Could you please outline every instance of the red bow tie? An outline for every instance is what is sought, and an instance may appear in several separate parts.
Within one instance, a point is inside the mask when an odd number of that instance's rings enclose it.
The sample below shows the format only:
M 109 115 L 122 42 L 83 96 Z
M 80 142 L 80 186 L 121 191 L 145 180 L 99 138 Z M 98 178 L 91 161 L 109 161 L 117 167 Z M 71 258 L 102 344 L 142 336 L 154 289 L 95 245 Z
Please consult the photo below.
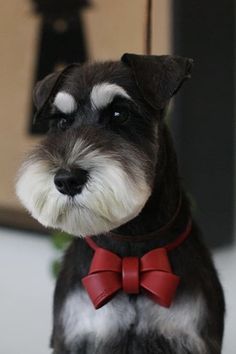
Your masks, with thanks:
M 186 230 L 173 242 L 164 247 L 154 249 L 147 253 L 142 258 L 134 257 L 126 257 L 122 259 L 117 255 L 105 249 L 98 247 L 94 241 L 89 236 L 85 239 L 88 244 L 95 252 L 88 275 L 83 278 L 82 282 L 88 293 L 96 309 L 100 308 L 113 298 L 120 289 L 129 294 L 139 294 L 141 289 L 145 291 L 147 295 L 160 305 L 166 307 L 170 306 L 175 295 L 180 279 L 177 275 L 173 274 L 171 268 L 167 253 L 181 244 L 187 237 L 190 233 L 191 229 L 191 221 L 189 221 Z

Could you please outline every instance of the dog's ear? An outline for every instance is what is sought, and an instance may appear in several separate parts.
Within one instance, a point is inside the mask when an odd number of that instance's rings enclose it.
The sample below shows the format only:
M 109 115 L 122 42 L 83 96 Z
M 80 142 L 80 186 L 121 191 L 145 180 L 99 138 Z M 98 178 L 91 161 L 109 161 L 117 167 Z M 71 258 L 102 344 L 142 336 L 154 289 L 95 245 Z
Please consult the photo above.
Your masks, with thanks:
M 34 119 L 34 123 L 41 120 L 46 118 L 50 109 L 56 94 L 58 90 L 62 85 L 67 74 L 75 67 L 81 66 L 76 63 L 75 64 L 71 64 L 62 70 L 48 75 L 42 80 L 37 83 L 33 92 L 33 101 L 35 105 L 37 110 Z
M 38 112 L 41 108 L 42 108 L 45 103 L 50 95 L 51 92 L 57 80 L 60 75 L 60 72 L 56 72 L 48 75 L 43 79 L 37 82 L 33 92 L 33 101 Z
M 164 56 L 144 55 L 129 54 L 127 53 L 122 56 L 121 60 L 132 69 L 136 83 L 145 100 L 155 109 L 163 109 L 166 105 L 171 97 L 177 92 L 185 80 L 189 78 L 192 70 L 193 63 L 192 59 L 176 56 L 162 55 Z

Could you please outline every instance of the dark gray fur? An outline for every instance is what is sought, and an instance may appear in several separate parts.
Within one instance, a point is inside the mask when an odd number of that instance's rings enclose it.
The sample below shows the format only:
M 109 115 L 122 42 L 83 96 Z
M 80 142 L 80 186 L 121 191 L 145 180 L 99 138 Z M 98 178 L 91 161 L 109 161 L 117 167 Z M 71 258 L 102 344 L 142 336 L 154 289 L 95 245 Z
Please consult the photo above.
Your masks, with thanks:
M 115 240 L 106 235 L 93 236 L 97 244 L 114 252 L 121 256 L 141 256 L 148 251 L 164 244 L 178 235 L 185 227 L 191 214 L 189 203 L 181 186 L 175 153 L 169 133 L 163 118 L 166 105 L 170 99 L 189 75 L 192 63 L 190 60 L 177 57 L 142 57 L 126 55 L 121 62 L 111 62 L 72 67 L 61 75 L 51 76 L 45 80 L 47 89 L 43 90 L 43 82 L 38 85 L 35 99 L 39 112 L 37 121 L 48 120 L 53 113 L 51 106 L 54 97 L 59 88 L 71 93 L 81 105 L 73 125 L 65 132 L 59 132 L 54 128 L 34 154 L 34 158 L 48 161 L 56 171 L 56 157 L 66 160 L 69 142 L 73 141 L 83 134 L 97 146 L 121 161 L 124 169 L 132 176 L 132 169 L 126 157 L 129 149 L 137 161 L 142 155 L 143 165 L 148 182 L 152 189 L 152 194 L 142 211 L 137 217 L 113 231 L 125 235 L 130 235 L 130 241 Z M 115 338 L 107 338 L 96 346 L 93 337 L 66 347 L 60 315 L 64 303 L 68 295 L 76 288 L 81 288 L 81 278 L 87 274 L 93 253 L 83 239 L 75 238 L 65 255 L 62 270 L 57 281 L 54 300 L 54 326 L 52 338 L 52 345 L 55 354 L 187 354 L 196 354 L 195 350 L 190 352 L 188 347 L 182 347 L 180 352 L 175 341 L 164 337 L 154 329 L 147 335 L 137 336 L 134 322 L 128 331 L 120 330 Z M 183 297 L 187 294 L 201 294 L 207 305 L 207 314 L 202 326 L 201 337 L 206 345 L 208 354 L 221 354 L 221 349 L 223 332 L 224 302 L 222 290 L 210 254 L 202 242 L 197 225 L 193 222 L 193 227 L 190 237 L 178 248 L 170 252 L 170 258 L 174 273 L 181 277 L 181 282 L 175 299 Z M 99 116 L 92 112 L 88 100 L 88 95 L 95 84 L 104 82 L 116 83 L 124 88 L 132 98 L 137 110 L 137 117 L 122 128 L 99 122 Z M 169 221 L 177 208 L 180 190 L 183 195 L 182 206 L 175 226 L 166 239 L 132 243 L 132 235 L 143 234 L 156 230 Z M 136 304 L 137 296 L 127 295 L 132 306 Z M 158 123 L 158 137 L 153 133 Z M 116 154 L 120 148 L 120 155 Z

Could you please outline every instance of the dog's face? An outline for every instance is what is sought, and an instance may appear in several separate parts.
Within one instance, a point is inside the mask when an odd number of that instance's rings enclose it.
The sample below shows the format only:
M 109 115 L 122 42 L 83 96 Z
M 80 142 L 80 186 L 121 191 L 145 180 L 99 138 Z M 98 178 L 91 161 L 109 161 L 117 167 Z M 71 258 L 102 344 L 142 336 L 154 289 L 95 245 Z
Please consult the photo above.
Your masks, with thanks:
M 144 206 L 151 194 L 156 174 L 159 146 L 159 128 L 165 107 L 171 97 L 189 75 L 192 61 L 185 58 L 165 56 L 142 56 L 125 54 L 121 61 L 69 66 L 64 71 L 50 75 L 37 84 L 34 95 L 35 104 L 38 110 L 36 121 L 47 120 L 49 128 L 48 135 L 42 142 L 27 158 L 22 166 L 17 183 L 17 193 L 21 201 L 36 219 L 44 225 L 63 230 L 77 236 L 100 234 L 116 228 L 137 216 Z

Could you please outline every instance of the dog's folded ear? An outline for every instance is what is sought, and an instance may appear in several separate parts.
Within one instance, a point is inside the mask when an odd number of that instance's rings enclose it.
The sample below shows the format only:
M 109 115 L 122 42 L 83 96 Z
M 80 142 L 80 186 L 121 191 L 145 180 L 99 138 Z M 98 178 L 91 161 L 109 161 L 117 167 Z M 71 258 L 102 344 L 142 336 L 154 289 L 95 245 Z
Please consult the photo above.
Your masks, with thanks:
M 160 56 L 150 55 L 139 55 L 126 53 L 121 57 L 121 61 L 127 65 L 132 69 L 136 83 L 144 99 L 155 109 L 163 109 L 166 105 L 171 97 L 179 90 L 185 80 L 189 78 L 192 70 L 193 63 L 192 59 L 176 56 L 164 55 Z
M 36 107 L 37 111 L 34 117 L 34 122 L 42 120 L 46 118 L 48 114 L 56 94 L 62 85 L 67 74 L 75 67 L 81 66 L 76 63 L 75 64 L 71 64 L 66 67 L 62 70 L 48 75 L 42 80 L 37 83 L 33 92 L 33 101 Z

